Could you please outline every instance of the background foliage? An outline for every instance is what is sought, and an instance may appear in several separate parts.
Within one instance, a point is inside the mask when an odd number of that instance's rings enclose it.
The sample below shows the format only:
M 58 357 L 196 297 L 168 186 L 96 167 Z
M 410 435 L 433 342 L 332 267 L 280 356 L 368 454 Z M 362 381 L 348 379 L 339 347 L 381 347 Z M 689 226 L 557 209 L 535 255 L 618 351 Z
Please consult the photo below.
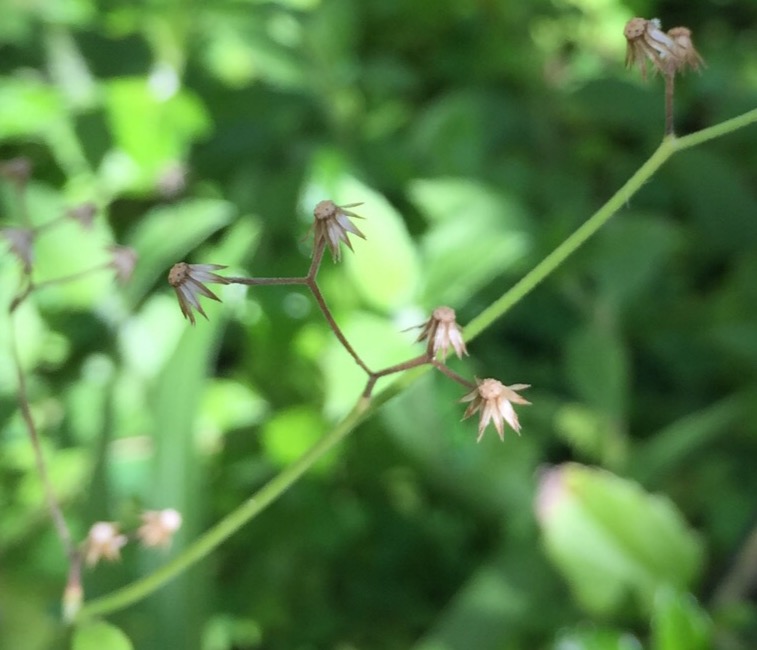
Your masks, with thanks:
M 228 289 L 194 330 L 187 327 L 163 279 L 179 259 L 224 263 L 257 276 L 300 275 L 307 269 L 309 210 L 324 197 L 344 204 L 362 200 L 366 236 L 340 266 L 323 265 L 322 289 L 353 344 L 376 367 L 410 356 L 413 333 L 403 332 L 439 304 L 451 304 L 465 324 L 549 252 L 618 188 L 655 148 L 663 134 L 662 84 L 623 70 L 623 23 L 636 14 L 690 27 L 709 68 L 678 82 L 678 131 L 686 134 L 757 105 L 757 5 L 744 0 L 695 3 L 609 0 L 414 0 L 297 0 L 191 3 L 4 0 L 0 7 L 0 157 L 27 156 L 35 165 L 28 200 L 34 223 L 46 222 L 82 201 L 96 201 L 100 211 L 92 234 L 71 225 L 49 232 L 36 251 L 38 278 L 55 277 L 106 259 L 103 247 L 115 241 L 138 249 L 140 260 L 134 280 L 121 291 L 104 276 L 40 292 L 16 314 L 33 407 L 67 517 L 81 538 L 94 520 L 134 521 L 141 508 L 177 507 L 186 518 L 173 555 L 308 448 L 352 405 L 364 381 L 303 292 L 288 288 Z M 532 384 L 522 438 L 488 435 L 476 446 L 474 422 L 461 423 L 460 389 L 440 375 L 427 373 L 360 428 L 288 493 L 205 561 L 149 598 L 108 618 L 140 649 L 355 648 L 481 649 L 754 648 L 757 644 L 754 579 L 757 340 L 757 130 L 751 128 L 674 157 L 606 228 L 542 286 L 473 343 L 464 373 Z M 68 646 L 57 612 L 66 566 L 48 519 L 20 415 L 3 308 L 0 334 L 0 647 L 27 650 Z M 86 572 L 86 597 L 102 594 L 152 570 L 166 558 L 127 546 L 122 562 Z M 126 639 L 100 622 L 79 638 L 80 648 L 128 648 Z M 7 306 L 17 289 L 17 261 L 0 255 L 0 297 Z M 18 205 L 7 183 L 2 187 L 2 227 L 18 223 Z

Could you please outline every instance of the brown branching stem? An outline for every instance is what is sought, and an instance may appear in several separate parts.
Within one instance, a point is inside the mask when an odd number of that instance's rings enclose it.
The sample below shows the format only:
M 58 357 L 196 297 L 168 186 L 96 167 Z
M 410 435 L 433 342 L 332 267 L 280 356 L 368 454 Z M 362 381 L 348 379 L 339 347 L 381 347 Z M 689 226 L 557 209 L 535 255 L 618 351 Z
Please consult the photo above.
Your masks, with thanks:
M 670 136 L 674 134 L 674 110 L 673 106 L 674 102 L 675 76 L 675 72 L 673 72 L 664 74 L 665 84 L 665 136 Z
M 51 518 L 54 524 L 58 536 L 70 561 L 73 562 L 77 555 L 77 551 L 69 528 L 66 522 L 52 485 L 44 456 L 38 431 L 31 413 L 29 402 L 25 376 L 20 358 L 13 319 L 11 318 L 10 326 L 12 355 L 16 372 L 18 385 L 18 403 L 33 449 L 37 471 L 41 480 Z

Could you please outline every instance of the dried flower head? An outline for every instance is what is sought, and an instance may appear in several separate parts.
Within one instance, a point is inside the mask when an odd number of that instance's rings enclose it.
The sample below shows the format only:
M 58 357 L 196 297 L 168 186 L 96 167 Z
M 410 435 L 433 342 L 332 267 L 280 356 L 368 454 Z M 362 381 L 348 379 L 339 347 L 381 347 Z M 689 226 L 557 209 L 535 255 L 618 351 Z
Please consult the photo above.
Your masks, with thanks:
M 363 218 L 353 212 L 346 209 L 362 205 L 362 203 L 357 203 L 340 206 L 329 200 L 325 200 L 318 203 L 314 210 L 314 244 L 317 248 L 323 241 L 331 251 L 333 260 L 338 262 L 341 258 L 340 242 L 344 242 L 353 251 L 348 232 L 365 239 L 364 234 L 351 222 L 349 218 Z
M 91 202 L 85 202 L 69 208 L 66 212 L 66 216 L 80 224 L 85 230 L 90 230 L 97 212 L 97 207 L 95 203 Z
M 137 251 L 129 247 L 115 245 L 107 247 L 111 255 L 111 259 L 108 266 L 114 270 L 116 274 L 116 279 L 123 284 L 127 283 L 130 279 L 133 273 L 138 257 Z
M 210 264 L 188 264 L 181 261 L 173 266 L 168 275 L 168 281 L 175 291 L 183 314 L 193 326 L 196 322 L 192 309 L 196 309 L 204 317 L 208 319 L 199 301 L 199 297 L 203 296 L 221 302 L 219 297 L 205 286 L 204 282 L 223 284 L 230 284 L 227 279 L 212 272 L 226 267 L 222 265 Z
M 30 274 L 32 269 L 33 255 L 34 230 L 26 228 L 10 228 L 0 229 L 0 235 L 10 243 L 10 251 L 17 256 L 21 263 L 25 274 Z
M 504 423 L 506 422 L 516 433 L 520 434 L 520 424 L 512 403 L 527 405 L 531 403 L 516 392 L 527 388 L 530 385 L 520 384 L 506 386 L 497 380 L 491 379 L 477 380 L 477 387 L 460 400 L 464 402 L 471 402 L 463 415 L 464 420 L 480 410 L 479 431 L 477 441 L 480 441 L 488 424 L 493 421 L 495 427 L 501 440 L 504 440 Z
M 90 529 L 85 544 L 85 561 L 90 566 L 94 566 L 102 558 L 111 561 L 116 561 L 120 559 L 120 550 L 128 541 L 127 537 L 119 532 L 117 524 L 110 522 L 96 522 Z
M 668 30 L 668 36 L 673 40 L 675 47 L 676 58 L 679 63 L 677 68 L 682 71 L 687 67 L 697 70 L 704 65 L 704 61 L 695 48 L 691 39 L 691 30 L 685 27 L 676 27 Z
M 450 346 L 459 358 L 468 354 L 466 348 L 461 329 L 457 323 L 455 310 L 449 307 L 442 306 L 434 309 L 431 316 L 425 323 L 417 341 L 428 340 L 428 353 L 434 357 L 441 353 L 442 360 L 446 361 Z
M 646 71 L 647 61 L 651 61 L 654 70 L 667 75 L 672 75 L 689 67 L 696 70 L 703 64 L 703 60 L 695 49 L 691 40 L 691 31 L 685 27 L 679 27 L 673 28 L 666 33 L 662 29 L 659 19 L 647 20 L 639 17 L 629 20 L 624 29 L 624 34 L 627 40 L 626 64 L 629 68 L 638 65 L 643 78 L 646 78 Z
M 627 41 L 626 62 L 627 67 L 638 65 L 643 78 L 646 79 L 648 60 L 652 62 L 654 70 L 667 74 L 674 73 L 677 67 L 674 51 L 675 44 L 672 38 L 662 31 L 659 19 L 648 20 L 637 17 L 629 20 L 624 29 L 624 35 Z
M 171 543 L 173 536 L 179 529 L 182 523 L 182 517 L 180 513 L 174 509 L 166 509 L 158 511 L 147 511 L 142 514 L 142 524 L 137 531 L 137 535 L 144 546 L 149 547 L 168 547 Z

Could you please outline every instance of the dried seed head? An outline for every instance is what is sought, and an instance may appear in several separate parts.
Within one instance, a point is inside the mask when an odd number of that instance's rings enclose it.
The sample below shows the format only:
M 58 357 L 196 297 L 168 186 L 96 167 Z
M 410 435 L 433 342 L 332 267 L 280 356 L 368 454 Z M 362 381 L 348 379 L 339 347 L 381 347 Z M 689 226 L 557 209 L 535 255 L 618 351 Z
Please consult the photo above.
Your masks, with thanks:
M 652 64 L 654 71 L 669 75 L 682 71 L 687 67 L 697 69 L 703 64 L 703 60 L 696 51 L 691 40 L 691 32 L 688 28 L 680 27 L 673 28 L 666 33 L 662 29 L 659 19 L 647 20 L 639 17 L 629 20 L 624 29 L 624 35 L 627 40 L 626 63 L 627 67 L 638 66 L 644 79 L 646 78 L 646 68 L 648 60 Z
M 477 387 L 460 400 L 464 402 L 471 402 L 464 414 L 463 420 L 480 411 L 478 442 L 480 441 L 488 424 L 492 421 L 501 440 L 504 440 L 504 423 L 506 422 L 516 433 L 520 434 L 520 424 L 512 403 L 527 405 L 531 403 L 516 392 L 525 389 L 530 385 L 518 384 L 507 386 L 495 379 L 476 380 Z
M 363 204 L 357 203 L 340 206 L 329 200 L 325 200 L 318 203 L 314 209 L 314 244 L 316 248 L 323 243 L 330 249 L 334 261 L 339 261 L 341 257 L 340 242 L 344 243 L 352 250 L 352 245 L 348 236 L 349 232 L 364 239 L 364 235 L 349 219 L 354 218 L 363 218 L 348 209 Z
M 425 323 L 417 341 L 428 340 L 427 352 L 434 358 L 441 353 L 442 360 L 446 361 L 450 346 L 459 358 L 468 354 L 460 327 L 456 322 L 456 314 L 453 308 L 442 306 L 434 309 L 431 316 Z
M 656 19 L 647 20 L 639 17 L 629 20 L 624 29 L 624 35 L 627 41 L 626 62 L 627 67 L 638 65 L 643 78 L 646 79 L 647 69 L 647 61 L 651 61 L 654 70 L 667 74 L 675 72 L 676 66 L 674 51 L 675 44 L 672 39 L 662 31 L 660 21 Z
M 222 265 L 208 264 L 188 264 L 183 261 L 174 265 L 169 272 L 168 281 L 175 291 L 183 314 L 193 326 L 196 322 L 192 309 L 196 310 L 207 319 L 206 315 L 199 301 L 199 297 L 203 296 L 221 302 L 217 295 L 207 288 L 203 283 L 230 284 L 227 279 L 212 272 L 226 267 Z
M 182 517 L 180 513 L 174 509 L 165 509 L 158 511 L 148 511 L 142 514 L 142 519 L 143 523 L 137 531 L 137 535 L 142 543 L 146 547 L 166 547 L 170 546 L 173 536 L 179 529 L 182 523 Z
M 85 544 L 85 561 L 90 566 L 94 566 L 102 558 L 111 561 L 115 561 L 120 559 L 120 549 L 126 544 L 128 540 L 126 536 L 119 533 L 118 525 L 112 522 L 96 522 L 90 529 Z

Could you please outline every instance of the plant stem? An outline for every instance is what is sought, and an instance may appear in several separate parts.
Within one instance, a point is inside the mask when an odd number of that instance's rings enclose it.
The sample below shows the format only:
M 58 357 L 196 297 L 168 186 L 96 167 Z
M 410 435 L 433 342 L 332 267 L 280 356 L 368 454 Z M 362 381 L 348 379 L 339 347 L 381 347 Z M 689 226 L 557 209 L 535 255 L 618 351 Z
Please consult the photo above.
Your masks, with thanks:
M 154 591 L 187 568 L 203 558 L 274 501 L 290 487 L 319 459 L 339 442 L 363 420 L 368 410 L 368 401 L 360 400 L 346 417 L 331 431 L 295 462 L 287 467 L 216 525 L 201 536 L 178 556 L 152 574 L 141 579 L 104 597 L 96 599 L 84 605 L 76 617 L 76 621 L 118 610 L 138 601 Z
M 674 72 L 664 74 L 665 84 L 665 137 L 674 135 L 674 107 L 673 109 L 675 82 L 675 72 Z
M 19 354 L 15 328 L 15 320 L 11 316 L 10 323 L 10 328 L 12 355 L 16 371 L 18 386 L 18 401 L 21 413 L 26 426 L 33 449 L 37 471 L 41 480 L 50 515 L 52 519 L 58 536 L 70 561 L 75 557 L 76 553 L 71 534 L 57 499 L 50 479 L 41 445 L 40 438 L 30 408 L 25 378 Z
M 218 546 L 267 507 L 289 488 L 314 464 L 376 410 L 402 392 L 430 369 L 430 365 L 420 365 L 404 373 L 369 401 L 361 395 L 352 411 L 327 434 L 299 458 L 193 543 L 177 557 L 154 573 L 114 592 L 85 604 L 78 613 L 76 620 L 117 611 L 137 602 L 157 589 L 187 568 L 206 557 Z M 682 138 L 668 137 L 653 154 L 611 199 L 520 281 L 513 286 L 472 321 L 465 330 L 466 340 L 472 340 L 535 288 L 617 212 L 673 153 L 721 136 L 757 121 L 757 109 L 725 122 Z M 315 251 L 308 277 L 315 287 L 314 279 L 323 251 Z M 371 388 L 376 380 L 376 374 L 368 371 Z
M 653 154 L 605 204 L 528 273 L 465 327 L 464 332 L 466 341 L 472 340 L 521 300 L 552 273 L 572 254 L 604 225 L 629 200 L 675 151 L 675 138 L 669 138 L 664 140 Z

